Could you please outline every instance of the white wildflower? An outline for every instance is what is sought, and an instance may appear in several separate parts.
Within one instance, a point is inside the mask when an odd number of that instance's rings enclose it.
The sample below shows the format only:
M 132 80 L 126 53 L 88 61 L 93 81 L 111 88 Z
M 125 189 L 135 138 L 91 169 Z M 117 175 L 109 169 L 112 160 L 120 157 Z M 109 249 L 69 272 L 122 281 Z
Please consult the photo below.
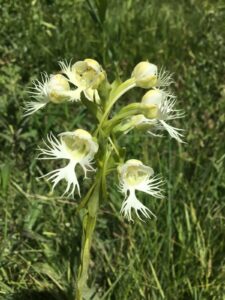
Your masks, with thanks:
M 76 99 L 76 91 L 70 90 L 69 82 L 64 76 L 60 74 L 52 75 L 49 76 L 45 73 L 42 77 L 42 81 L 35 81 L 31 92 L 30 93 L 35 100 L 28 102 L 25 106 L 25 112 L 24 117 L 32 114 L 44 107 L 50 102 L 57 103 L 55 104 L 61 103 L 67 100 L 72 100 Z
M 68 78 L 71 83 L 77 87 L 76 92 L 77 90 L 77 100 L 80 100 L 81 95 L 82 91 L 88 100 L 93 101 L 99 102 L 100 98 L 98 92 L 98 88 L 106 76 L 104 71 L 98 62 L 92 59 L 86 59 L 83 61 L 79 61 L 72 65 L 72 67 L 70 63 L 62 62 L 59 63 L 62 69 L 62 71 Z
M 159 72 L 157 66 L 147 61 L 143 61 L 143 62 L 138 63 L 135 67 L 132 73 L 131 77 L 135 78 L 136 84 L 139 87 L 148 89 L 154 87 L 166 87 L 170 85 L 173 82 L 171 74 L 163 69 L 162 68 Z
M 142 220 L 139 213 L 142 213 L 145 218 L 150 218 L 150 215 L 156 216 L 150 211 L 150 209 L 145 206 L 137 199 L 135 191 L 141 191 L 158 198 L 163 198 L 160 188 L 162 182 L 160 178 L 154 177 L 150 178 L 154 173 L 153 169 L 149 167 L 144 165 L 141 161 L 133 159 L 127 161 L 123 165 L 119 166 L 118 170 L 120 179 L 120 186 L 121 190 L 125 195 L 125 199 L 122 204 L 121 211 L 122 215 L 130 221 L 133 221 L 131 213 L 132 208 L 134 209 L 138 218 Z
M 82 129 L 78 129 L 72 132 L 65 132 L 60 134 L 60 139 L 58 139 L 52 134 L 48 135 L 47 140 L 48 143 L 45 143 L 47 149 L 39 148 L 40 152 L 39 159 L 65 159 L 70 160 L 66 167 L 60 168 L 52 171 L 41 177 L 46 177 L 53 182 L 52 191 L 55 187 L 63 178 L 67 181 L 67 186 L 65 191 L 63 195 L 69 193 L 70 196 L 73 196 L 76 187 L 80 196 L 80 189 L 75 170 L 76 165 L 79 164 L 84 171 L 85 177 L 86 178 L 87 171 L 94 171 L 94 168 L 92 166 L 94 156 L 98 150 L 98 145 L 90 133 Z
M 182 129 L 176 128 L 168 124 L 167 121 L 183 117 L 184 115 L 182 111 L 174 109 L 175 103 L 176 105 L 176 100 L 174 96 L 166 93 L 165 91 L 158 89 L 154 89 L 149 91 L 144 95 L 142 99 L 142 103 L 145 104 L 152 105 L 152 104 L 157 106 L 157 114 L 156 118 L 152 119 L 151 122 L 155 125 L 153 129 L 160 130 L 165 130 L 169 133 L 172 138 L 174 138 L 179 142 L 183 142 L 182 139 L 183 135 L 181 133 Z M 153 132 L 149 131 L 149 133 L 155 135 Z

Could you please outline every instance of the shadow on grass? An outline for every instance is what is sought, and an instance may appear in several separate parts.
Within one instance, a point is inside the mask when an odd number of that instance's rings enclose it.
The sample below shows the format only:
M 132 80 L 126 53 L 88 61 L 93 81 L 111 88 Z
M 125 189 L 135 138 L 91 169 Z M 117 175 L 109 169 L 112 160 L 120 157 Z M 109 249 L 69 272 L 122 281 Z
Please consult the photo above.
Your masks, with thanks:
M 10 299 L 11 300 L 68 300 L 68 296 L 67 298 L 63 293 L 52 291 L 46 291 L 24 290 L 22 291 L 17 293 L 13 295 Z

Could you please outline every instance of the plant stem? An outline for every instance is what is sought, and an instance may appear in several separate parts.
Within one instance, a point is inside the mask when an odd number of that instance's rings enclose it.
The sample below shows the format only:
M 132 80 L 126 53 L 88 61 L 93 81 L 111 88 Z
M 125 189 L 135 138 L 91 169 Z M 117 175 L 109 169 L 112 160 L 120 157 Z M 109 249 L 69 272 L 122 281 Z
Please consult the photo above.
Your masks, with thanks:
M 82 300 L 83 298 L 83 293 L 87 288 L 88 270 L 90 259 L 90 254 L 91 242 L 96 222 L 96 217 L 92 217 L 88 212 L 88 214 L 84 216 L 83 223 L 83 231 L 82 244 L 81 259 L 81 263 L 79 268 L 77 281 L 76 292 L 76 300 Z
M 90 255 L 91 243 L 96 223 L 99 204 L 99 199 L 100 195 L 106 195 L 105 178 L 106 173 L 107 169 L 106 167 L 111 151 L 107 151 L 106 145 L 108 140 L 104 141 L 105 137 L 105 134 L 102 135 L 103 140 L 101 144 L 102 146 L 102 153 L 103 157 L 99 157 L 99 167 L 98 171 L 96 175 L 96 183 L 95 187 L 91 193 L 90 191 L 90 197 L 87 201 L 87 210 L 85 215 L 84 215 L 82 224 L 83 228 L 82 244 L 81 255 L 81 262 L 79 267 L 77 279 L 76 284 L 76 300 L 81 300 L 85 299 L 84 296 L 88 290 L 87 282 L 88 278 L 88 270 L 90 259 Z M 135 82 L 133 78 L 131 78 L 120 85 L 110 96 L 108 104 L 100 120 L 99 125 L 94 135 L 96 136 L 100 130 L 102 130 L 103 125 L 109 114 L 112 107 L 121 96 L 130 89 L 135 86 Z M 118 156 L 120 154 L 115 147 L 111 139 L 109 139 L 116 152 Z M 86 198 L 85 201 L 86 204 Z
M 106 120 L 111 109 L 116 102 L 121 96 L 134 87 L 135 87 L 135 82 L 134 78 L 130 78 L 119 86 L 117 88 L 110 96 L 108 105 L 105 110 L 98 127 L 96 130 L 95 135 L 97 134 L 102 127 L 103 124 L 105 120 Z
M 100 183 L 101 181 L 98 175 L 97 177 L 98 183 L 95 188 L 91 196 L 90 197 L 88 204 L 88 210 L 85 215 L 84 215 L 82 224 L 83 228 L 82 242 L 81 257 L 81 262 L 79 267 L 76 285 L 76 300 L 84 300 L 83 296 L 86 290 L 87 292 L 88 288 L 87 284 L 88 276 L 88 270 L 90 259 L 90 255 L 91 243 L 96 223 L 97 215 L 99 204 L 99 193 Z

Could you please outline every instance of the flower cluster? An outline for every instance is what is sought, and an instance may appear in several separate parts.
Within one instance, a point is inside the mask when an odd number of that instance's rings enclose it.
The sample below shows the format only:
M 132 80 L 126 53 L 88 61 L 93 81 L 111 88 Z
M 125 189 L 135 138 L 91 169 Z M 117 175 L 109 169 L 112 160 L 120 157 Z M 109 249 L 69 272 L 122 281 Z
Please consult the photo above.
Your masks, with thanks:
M 105 73 L 102 68 L 98 63 L 98 62 L 92 59 L 86 59 L 83 61 L 79 61 L 72 65 L 65 62 L 58 62 L 61 67 L 61 73 L 49 76 L 44 73 L 42 77 L 41 81 L 35 81 L 34 86 L 29 93 L 37 100 L 28 102 L 25 107 L 25 116 L 30 115 L 34 113 L 38 110 L 46 106 L 50 102 L 57 103 L 61 103 L 67 101 L 80 101 L 82 91 L 86 98 L 91 101 L 98 101 L 100 100 L 97 89 L 105 78 Z
M 168 91 L 166 89 L 173 81 L 170 74 L 167 72 L 162 70 L 158 72 L 157 66 L 147 62 L 140 62 L 134 69 L 132 76 L 135 78 L 137 86 L 148 89 L 151 88 L 142 98 L 141 103 L 148 105 L 155 105 L 157 109 L 157 113 L 154 119 L 147 119 L 144 115 L 140 115 L 135 125 L 138 127 L 144 124 L 149 124 L 152 129 L 147 132 L 151 134 L 157 136 L 156 131 L 166 130 L 172 138 L 175 138 L 178 142 L 182 142 L 182 129 L 176 128 L 168 124 L 167 121 L 183 117 L 183 112 L 174 108 L 176 103 L 176 97 Z
M 171 120 L 183 117 L 182 111 L 175 109 L 176 97 L 167 89 L 173 81 L 171 75 L 163 70 L 158 71 L 157 66 L 148 62 L 141 62 L 137 64 L 128 80 L 120 84 L 110 84 L 107 79 L 106 73 L 98 62 L 92 59 L 86 59 L 73 64 L 64 62 L 59 63 L 61 69 L 58 74 L 50 75 L 44 74 L 41 81 L 35 81 L 30 93 L 35 100 L 28 102 L 25 107 L 25 116 L 30 115 L 44 107 L 49 103 L 58 104 L 68 101 L 81 101 L 83 96 L 88 101 L 84 102 L 88 110 L 90 101 L 96 107 L 97 121 L 94 135 L 83 129 L 78 129 L 59 134 L 58 138 L 51 132 L 47 137 L 44 148 L 39 148 L 40 152 L 38 158 L 42 160 L 68 160 L 67 165 L 49 172 L 43 176 L 52 182 L 52 190 L 63 179 L 68 183 L 63 195 L 74 196 L 75 190 L 80 196 L 80 187 L 76 171 L 77 164 L 83 169 L 85 179 L 88 171 L 97 171 L 101 176 L 96 177 L 96 181 L 104 175 L 102 169 L 107 170 L 107 162 L 104 153 L 111 153 L 114 149 L 117 156 L 112 155 L 114 167 L 110 166 L 108 173 L 117 166 L 120 182 L 120 190 L 125 196 L 121 210 L 122 215 L 131 221 L 133 208 L 138 218 L 142 220 L 142 216 L 149 218 L 154 215 L 151 210 L 142 204 L 137 198 L 136 191 L 140 191 L 157 198 L 163 198 L 161 189 L 162 181 L 160 177 L 154 175 L 153 169 L 145 165 L 140 160 L 130 159 L 122 163 L 115 145 L 114 140 L 118 135 L 126 134 L 131 130 L 138 128 L 154 136 L 159 136 L 158 131 L 166 130 L 172 138 L 182 143 L 182 130 L 169 124 Z M 110 118 L 111 108 L 120 97 L 133 87 L 148 89 L 140 101 L 129 104 L 121 109 L 117 114 Z M 92 166 L 97 160 L 97 170 Z

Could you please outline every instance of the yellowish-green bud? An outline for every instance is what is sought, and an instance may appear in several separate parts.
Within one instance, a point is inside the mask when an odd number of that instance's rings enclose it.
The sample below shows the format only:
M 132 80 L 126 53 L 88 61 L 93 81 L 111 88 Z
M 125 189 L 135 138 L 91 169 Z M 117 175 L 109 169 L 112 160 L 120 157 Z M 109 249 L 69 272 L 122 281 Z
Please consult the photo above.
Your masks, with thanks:
M 155 90 L 151 90 L 146 93 L 145 94 L 142 98 L 141 102 L 145 104 L 151 104 L 155 105 L 159 107 L 162 103 L 166 95 L 164 91 L 157 89 L 153 89 Z
M 147 89 L 152 87 L 156 86 L 157 82 L 157 73 L 158 71 L 157 66 L 146 61 L 145 61 L 137 64 L 134 69 L 131 76 L 135 78 L 136 84 L 136 86 Z
M 142 103 L 140 107 L 141 108 L 141 112 L 146 118 L 153 119 L 157 117 L 158 111 L 158 107 L 156 105 L 152 104 L 146 104 Z
M 56 74 L 51 76 L 48 83 L 47 83 L 46 87 L 49 100 L 54 103 L 60 103 L 66 100 L 65 93 L 66 92 L 70 90 L 70 87 L 68 81 L 64 76 L 60 74 Z

